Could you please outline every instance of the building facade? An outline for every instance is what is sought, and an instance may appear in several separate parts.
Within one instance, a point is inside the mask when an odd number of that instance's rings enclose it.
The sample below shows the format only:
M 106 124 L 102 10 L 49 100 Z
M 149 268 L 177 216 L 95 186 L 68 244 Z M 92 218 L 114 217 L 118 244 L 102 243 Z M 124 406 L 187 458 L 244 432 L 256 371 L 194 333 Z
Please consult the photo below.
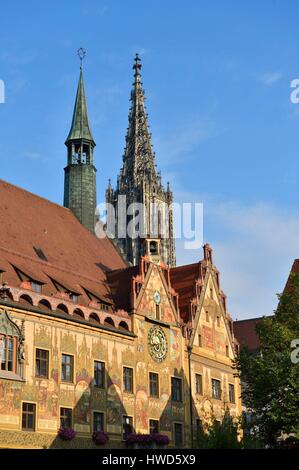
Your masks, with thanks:
M 0 447 L 69 447 L 86 448 L 93 447 L 92 432 L 103 429 L 109 436 L 108 447 L 124 447 L 127 434 L 132 432 L 143 433 L 158 431 L 169 436 L 171 446 L 180 448 L 194 445 L 197 426 L 214 418 L 221 420 L 227 407 L 235 418 L 241 414 L 239 382 L 232 366 L 236 346 L 232 322 L 226 307 L 226 299 L 220 287 L 220 276 L 213 262 L 211 248 L 205 244 L 202 260 L 190 265 L 174 267 L 169 250 L 160 236 L 139 239 L 140 247 L 135 253 L 139 263 L 130 262 L 108 238 L 96 238 L 91 214 L 95 204 L 95 169 L 93 165 L 94 142 L 89 128 L 81 69 L 72 127 L 66 143 L 68 150 L 68 165 L 65 172 L 65 208 L 0 180 Z M 72 427 L 77 433 L 74 440 L 66 443 L 57 436 L 59 427 Z M 136 58 L 133 100 L 141 93 L 139 58 Z M 122 174 L 125 182 L 129 159 L 125 159 Z M 89 183 L 81 184 L 86 169 Z M 141 183 L 145 186 L 150 181 L 145 178 Z M 134 155 L 128 147 L 126 155 Z M 157 177 L 152 167 L 152 179 Z

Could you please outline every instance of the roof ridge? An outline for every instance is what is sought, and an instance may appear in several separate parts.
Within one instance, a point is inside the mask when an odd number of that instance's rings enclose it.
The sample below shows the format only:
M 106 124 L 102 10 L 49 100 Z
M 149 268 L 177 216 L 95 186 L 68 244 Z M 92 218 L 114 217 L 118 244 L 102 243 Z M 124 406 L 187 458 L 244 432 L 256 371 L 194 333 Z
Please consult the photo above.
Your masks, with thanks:
M 187 264 L 173 267 L 170 268 L 170 271 L 174 271 L 179 269 L 188 267 L 193 266 L 195 266 L 201 263 L 203 261 L 201 260 L 193 263 L 191 263 Z
M 71 214 L 72 214 L 71 210 L 57 203 L 52 201 L 49 199 L 38 195 L 30 191 L 12 183 L 8 182 L 7 181 L 0 178 L 0 183 L 3 183 L 14 188 L 15 188 L 21 192 L 26 193 L 38 199 L 46 202 L 50 204 L 58 207 L 66 211 Z

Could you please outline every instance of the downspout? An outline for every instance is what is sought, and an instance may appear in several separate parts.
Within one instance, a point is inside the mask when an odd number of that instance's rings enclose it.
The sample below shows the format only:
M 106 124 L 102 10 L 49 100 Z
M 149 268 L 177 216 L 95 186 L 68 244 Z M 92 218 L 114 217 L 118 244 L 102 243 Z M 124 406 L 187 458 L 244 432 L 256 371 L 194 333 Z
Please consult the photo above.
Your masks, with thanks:
M 194 440 L 193 425 L 193 415 L 192 396 L 192 389 L 191 370 L 191 358 L 192 348 L 191 346 L 187 346 L 188 356 L 188 360 L 189 380 L 189 407 L 190 407 L 189 411 L 190 415 L 190 424 L 191 428 L 190 430 L 191 444 L 191 448 L 193 448 L 194 444 L 193 438 Z

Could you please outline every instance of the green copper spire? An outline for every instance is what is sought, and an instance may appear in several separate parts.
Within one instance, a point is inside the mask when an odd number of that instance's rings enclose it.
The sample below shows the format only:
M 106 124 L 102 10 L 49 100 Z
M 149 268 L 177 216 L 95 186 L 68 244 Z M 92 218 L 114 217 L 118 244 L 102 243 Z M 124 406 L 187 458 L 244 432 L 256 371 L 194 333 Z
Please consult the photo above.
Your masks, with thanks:
M 71 128 L 65 143 L 67 143 L 73 140 L 77 140 L 82 139 L 91 142 L 95 147 L 95 143 L 90 129 L 87 110 L 86 100 L 84 86 L 82 66 L 81 64 L 80 70 L 80 74 L 74 110 Z
M 81 62 L 80 75 L 71 128 L 65 144 L 67 148 L 67 166 L 65 167 L 64 206 L 70 209 L 82 224 L 89 230 L 94 233 L 96 220 L 96 169 L 94 165 L 94 157 L 93 153 L 95 145 L 90 129 L 88 119 L 82 69 L 82 59 L 85 55 L 79 55 L 81 48 L 78 52 Z

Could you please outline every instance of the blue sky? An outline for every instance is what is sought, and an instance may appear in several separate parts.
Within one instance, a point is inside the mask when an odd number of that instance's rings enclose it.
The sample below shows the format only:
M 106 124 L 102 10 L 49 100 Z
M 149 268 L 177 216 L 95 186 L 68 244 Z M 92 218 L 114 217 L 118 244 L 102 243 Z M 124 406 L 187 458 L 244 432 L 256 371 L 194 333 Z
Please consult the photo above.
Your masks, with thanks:
M 88 51 L 84 64 L 85 85 L 91 126 L 97 144 L 95 157 L 98 171 L 98 201 L 102 200 L 108 177 L 114 182 L 120 167 L 127 121 L 134 55 L 138 50 L 143 60 L 143 80 L 158 166 L 161 170 L 164 181 L 170 180 L 176 201 L 199 201 L 204 203 L 204 238 L 214 247 L 214 259 L 221 272 L 222 286 L 228 296 L 228 304 L 234 318 L 243 318 L 271 313 L 276 304 L 276 293 L 282 290 L 294 258 L 299 257 L 299 151 L 299 106 L 290 102 L 290 82 L 299 76 L 299 3 L 295 0 L 232 1 L 227 0 L 101 1 L 58 1 L 44 2 L 29 0 L 25 2 L 12 1 L 1 6 L 0 51 L 0 77 L 6 84 L 6 103 L 0 105 L 0 177 L 58 203 L 62 203 L 63 187 L 63 170 L 66 160 L 64 142 L 70 126 L 80 65 L 75 51 L 82 46 Z M 196 251 L 185 251 L 178 242 L 178 264 L 197 261 L 203 253 Z

